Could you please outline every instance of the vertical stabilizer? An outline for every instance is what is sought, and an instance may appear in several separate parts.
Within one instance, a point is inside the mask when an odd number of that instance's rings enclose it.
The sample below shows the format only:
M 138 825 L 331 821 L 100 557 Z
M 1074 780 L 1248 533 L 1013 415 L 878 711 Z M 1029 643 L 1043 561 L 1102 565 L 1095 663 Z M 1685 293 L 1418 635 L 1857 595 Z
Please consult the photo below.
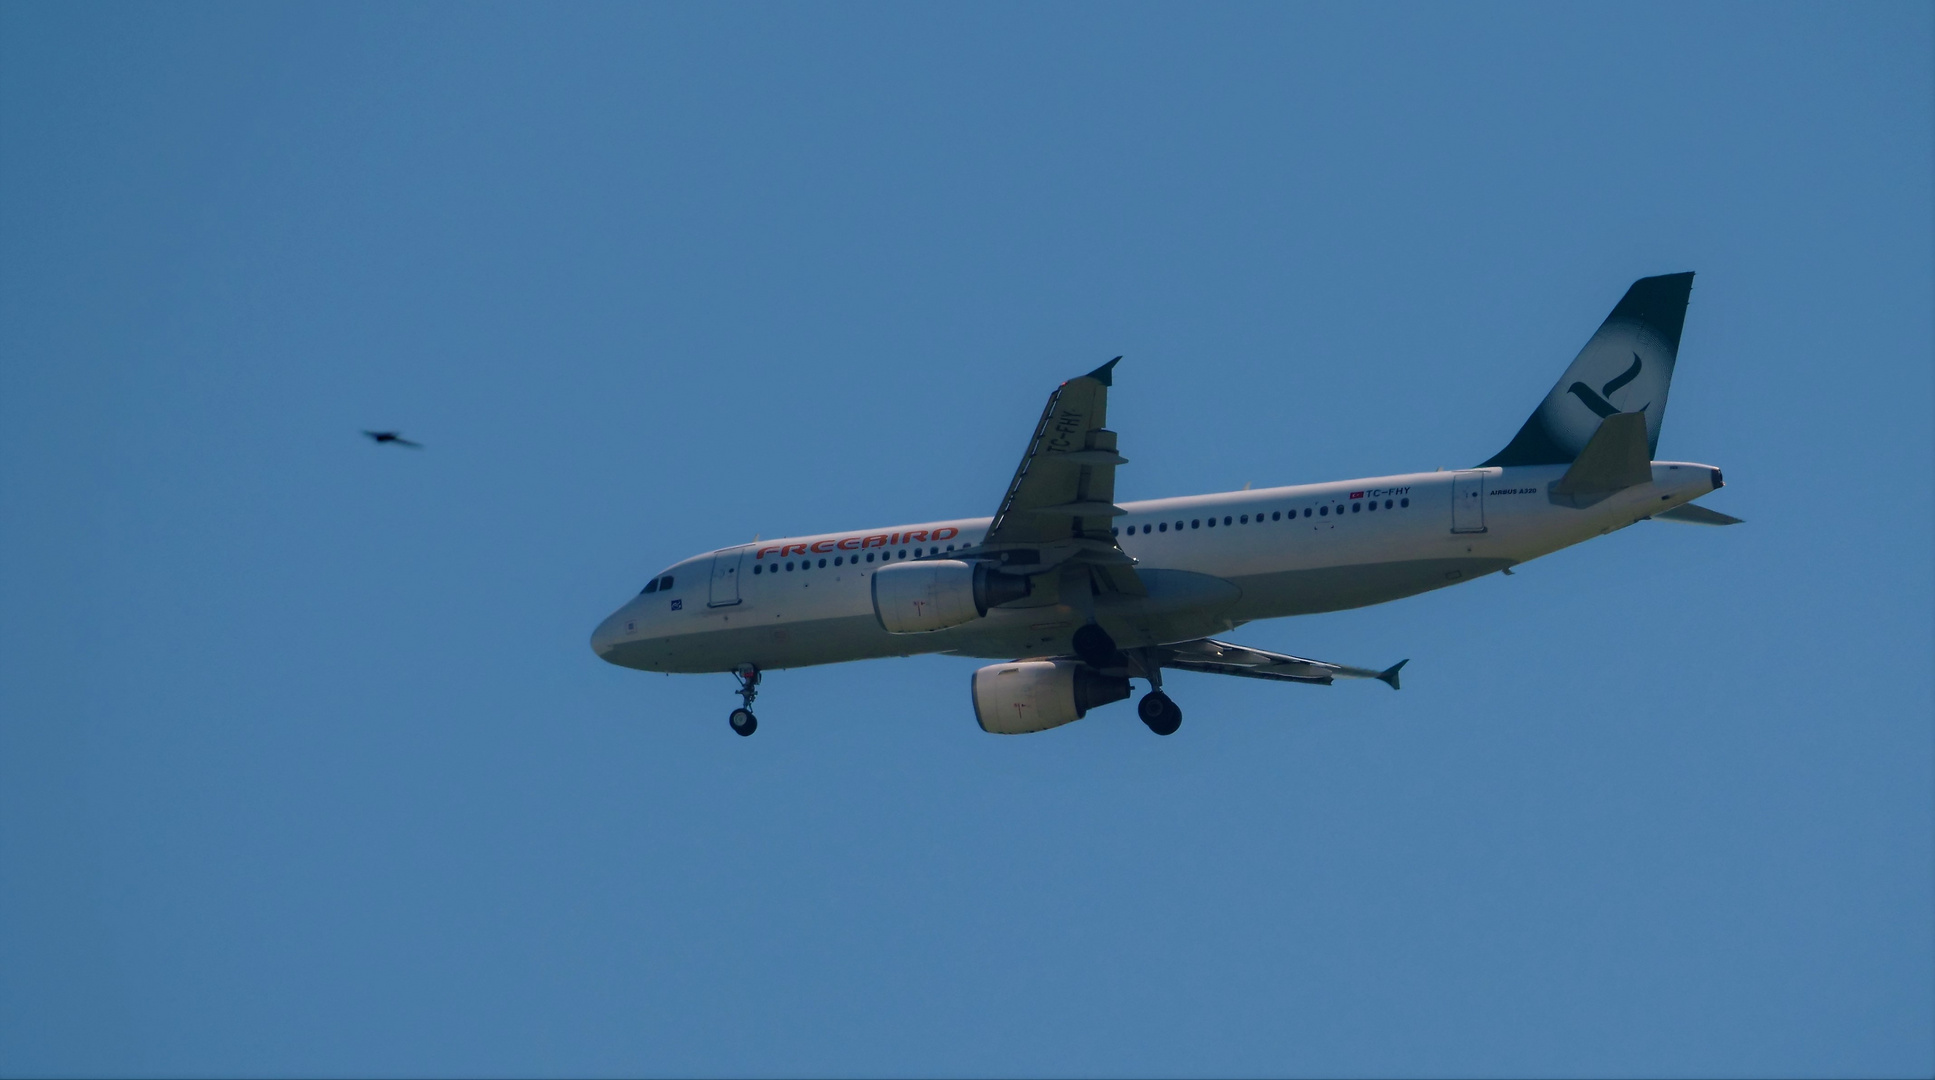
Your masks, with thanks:
M 1694 273 L 1686 272 L 1636 280 L 1508 446 L 1480 466 L 1510 466 L 1572 463 L 1605 419 L 1619 413 L 1644 413 L 1648 455 L 1655 454 Z

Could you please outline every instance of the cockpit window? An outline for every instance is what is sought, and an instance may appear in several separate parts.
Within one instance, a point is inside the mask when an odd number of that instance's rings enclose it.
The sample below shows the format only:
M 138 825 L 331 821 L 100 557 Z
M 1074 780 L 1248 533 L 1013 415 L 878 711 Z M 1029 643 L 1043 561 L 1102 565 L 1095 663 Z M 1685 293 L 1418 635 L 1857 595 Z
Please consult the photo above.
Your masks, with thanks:
M 673 586 L 674 579 L 672 575 L 664 575 L 648 583 L 641 591 L 641 595 L 654 593 L 662 591 L 669 591 Z
M 645 586 L 641 591 L 641 595 L 654 593 L 658 590 L 659 584 L 659 579 L 654 579 Z
M 658 580 L 659 591 L 669 591 L 673 588 L 674 579 L 672 575 L 665 575 Z

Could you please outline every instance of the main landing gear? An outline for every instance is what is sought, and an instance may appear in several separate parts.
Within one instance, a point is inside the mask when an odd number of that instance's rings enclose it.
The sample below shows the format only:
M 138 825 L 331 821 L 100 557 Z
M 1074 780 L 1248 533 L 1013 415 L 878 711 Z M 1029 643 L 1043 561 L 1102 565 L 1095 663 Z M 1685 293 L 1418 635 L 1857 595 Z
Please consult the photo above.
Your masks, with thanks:
M 733 731 L 742 737 L 751 736 L 757 729 L 757 720 L 750 708 L 757 695 L 757 687 L 761 679 L 761 672 L 755 665 L 745 664 L 733 669 L 732 673 L 741 685 L 737 692 L 742 698 L 743 706 L 732 711 L 729 716 L 729 723 Z
M 1151 731 L 1160 736 L 1169 736 L 1179 729 L 1182 719 L 1180 707 L 1162 691 L 1161 666 L 1153 650 L 1139 650 L 1138 657 L 1143 676 L 1150 682 L 1151 691 L 1138 702 L 1137 711 L 1139 717 Z
M 1108 633 L 1098 624 L 1092 622 L 1077 630 L 1072 637 L 1072 646 L 1083 662 L 1094 668 L 1103 669 L 1126 667 L 1130 672 L 1139 674 L 1150 682 L 1151 691 L 1138 704 L 1138 716 L 1158 736 L 1169 736 L 1179 729 L 1182 719 L 1181 709 L 1162 691 L 1161 665 L 1154 649 L 1137 649 L 1133 659 L 1121 651 Z
M 1182 711 L 1165 693 L 1158 689 L 1144 696 L 1138 704 L 1137 709 L 1139 717 L 1151 731 L 1161 736 L 1171 735 L 1179 729 L 1182 719 Z

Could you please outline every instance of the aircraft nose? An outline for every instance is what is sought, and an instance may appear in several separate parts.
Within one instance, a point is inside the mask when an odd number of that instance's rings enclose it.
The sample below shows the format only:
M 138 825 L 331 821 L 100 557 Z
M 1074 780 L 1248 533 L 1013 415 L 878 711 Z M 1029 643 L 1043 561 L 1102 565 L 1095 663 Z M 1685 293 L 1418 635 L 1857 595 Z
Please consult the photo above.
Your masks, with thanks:
M 621 608 L 604 619 L 594 630 L 590 639 L 591 649 L 602 659 L 609 659 L 611 653 L 620 641 L 626 629 L 624 620 L 625 610 Z

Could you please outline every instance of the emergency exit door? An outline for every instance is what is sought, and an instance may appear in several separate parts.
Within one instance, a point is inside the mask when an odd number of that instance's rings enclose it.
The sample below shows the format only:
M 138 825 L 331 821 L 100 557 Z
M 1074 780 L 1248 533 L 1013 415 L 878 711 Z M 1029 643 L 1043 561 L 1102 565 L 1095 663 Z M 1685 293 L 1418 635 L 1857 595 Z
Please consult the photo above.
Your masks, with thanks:
M 1484 471 L 1463 471 L 1454 474 L 1454 499 L 1452 533 L 1481 533 L 1486 531 L 1484 512 L 1484 488 L 1488 477 Z

